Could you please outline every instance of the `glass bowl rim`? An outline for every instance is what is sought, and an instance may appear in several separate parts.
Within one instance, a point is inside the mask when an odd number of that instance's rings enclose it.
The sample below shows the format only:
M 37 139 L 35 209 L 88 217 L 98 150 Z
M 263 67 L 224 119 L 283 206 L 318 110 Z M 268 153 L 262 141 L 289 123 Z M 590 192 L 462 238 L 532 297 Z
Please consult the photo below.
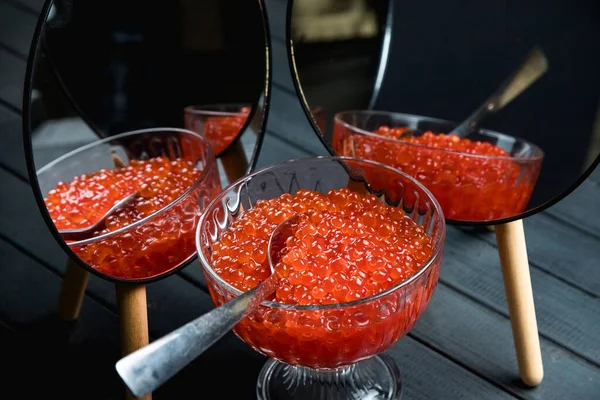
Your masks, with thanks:
M 165 206 L 159 209 L 147 216 L 131 224 L 105 234 L 65 244 L 71 247 L 89 244 L 126 232 L 145 223 L 150 220 L 166 212 L 179 203 L 204 182 L 206 178 L 213 168 L 217 168 L 217 164 L 213 152 L 212 147 L 206 138 L 192 131 L 186 129 L 166 127 L 159 127 L 129 131 L 95 141 L 77 148 L 53 160 L 36 171 L 36 176 L 39 181 L 39 174 L 46 172 L 56 165 L 79 153 L 94 147 L 106 144 L 117 139 L 130 136 L 141 135 L 148 133 L 154 133 L 165 134 L 171 132 L 178 132 L 193 136 L 201 140 L 205 146 L 205 151 L 207 151 L 207 158 L 212 161 L 203 169 L 200 175 L 182 194 Z
M 184 114 L 188 114 L 200 116 L 218 116 L 223 117 L 248 116 L 252 110 L 252 103 L 236 102 L 231 103 L 218 103 L 200 104 L 196 105 L 194 104 L 184 107 Z M 238 111 L 222 111 L 217 108 L 227 108 L 230 107 L 236 107 L 240 108 L 244 107 L 248 107 L 251 109 L 249 113 L 246 113 Z
M 387 169 L 402 176 L 412 182 L 428 196 L 430 202 L 437 213 L 441 224 L 439 228 L 439 240 L 428 260 L 424 262 L 420 269 L 407 279 L 387 289 L 367 297 L 352 301 L 322 305 L 301 305 L 280 303 L 266 300 L 262 302 L 261 306 L 277 309 L 297 311 L 317 311 L 347 308 L 368 303 L 388 295 L 404 287 L 409 285 L 423 275 L 425 271 L 430 270 L 442 255 L 446 232 L 446 221 L 440 205 L 437 200 L 429 190 L 416 179 L 396 168 L 374 161 L 352 157 L 334 156 L 316 156 L 312 157 L 295 158 L 270 165 L 262 168 L 235 181 L 229 185 L 210 202 L 204 210 L 199 220 L 196 230 L 195 240 L 198 257 L 203 269 L 215 280 L 229 292 L 237 296 L 244 293 L 221 278 L 214 270 L 201 249 L 200 240 L 200 233 L 211 208 L 217 205 L 230 190 L 245 183 L 255 176 L 286 165 L 299 162 L 314 160 L 349 161 L 369 164 Z
M 537 162 L 543 159 L 545 155 L 542 149 L 535 144 L 522 138 L 491 130 L 480 128 L 477 133 L 490 137 L 500 137 L 510 138 L 527 145 L 531 147 L 537 155 L 526 157 L 516 157 L 492 156 L 468 153 L 452 150 L 438 148 L 407 142 L 399 139 L 382 136 L 360 128 L 344 121 L 341 118 L 346 115 L 353 114 L 360 114 L 376 116 L 394 116 L 408 118 L 414 118 L 435 123 L 452 123 L 452 121 L 420 115 L 401 113 L 389 111 L 367 110 L 347 110 L 338 112 L 334 116 L 334 124 L 339 123 L 358 134 L 392 142 L 400 143 L 418 148 L 426 149 L 443 153 L 452 154 L 474 158 L 494 160 L 512 160 L 520 163 L 527 162 L 532 163 Z

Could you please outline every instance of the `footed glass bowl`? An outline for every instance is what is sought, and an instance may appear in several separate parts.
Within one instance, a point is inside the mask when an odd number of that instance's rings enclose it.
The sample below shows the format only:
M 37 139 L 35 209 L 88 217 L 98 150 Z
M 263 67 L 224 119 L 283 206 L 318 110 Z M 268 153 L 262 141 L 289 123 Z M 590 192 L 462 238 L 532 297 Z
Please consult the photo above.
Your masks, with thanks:
M 275 198 L 285 193 L 293 194 L 302 188 L 326 193 L 332 189 L 348 188 L 354 191 L 365 191 L 365 186 L 361 182 L 368 181 L 369 191 L 377 195 L 381 202 L 399 207 L 432 237 L 433 254 L 421 269 L 407 280 L 391 288 L 372 296 L 347 303 L 307 306 L 284 304 L 266 301 L 234 327 L 234 332 L 255 350 L 271 358 L 261 371 L 257 387 L 258 399 L 399 399 L 401 394 L 401 381 L 398 369 L 393 361 L 381 354 L 407 333 L 425 309 L 438 282 L 445 231 L 444 217 L 438 203 L 428 190 L 413 178 L 397 170 L 379 163 L 351 158 L 319 157 L 287 161 L 258 171 L 235 182 L 213 200 L 201 218 L 196 237 L 199 258 L 214 303 L 218 306 L 242 293 L 223 280 L 212 267 L 211 256 L 213 246 L 232 222 L 258 201 Z
M 482 129 L 470 136 L 469 140 L 489 143 L 505 150 L 508 156 L 487 156 L 410 143 L 400 139 L 378 135 L 372 132 L 383 126 L 391 128 L 406 127 L 439 133 L 447 133 L 456 126 L 452 122 L 420 116 L 389 112 L 360 110 L 337 113 L 334 118 L 333 148 L 338 155 L 373 160 L 399 169 L 416 178 L 430 190 L 439 202 L 448 221 L 467 223 L 492 221 L 511 217 L 524 211 L 528 203 L 540 172 L 543 156 L 542 150 L 533 144 L 521 139 L 501 133 Z
M 70 182 L 74 177 L 106 169 L 116 169 L 115 160 L 127 167 L 132 160 L 142 160 L 162 156 L 170 160 L 184 159 L 203 172 L 181 195 L 148 216 L 116 230 L 84 240 L 65 243 L 87 266 L 91 272 L 106 279 L 115 281 L 146 282 L 158 279 L 176 271 L 189 263 L 195 255 L 194 235 L 201 213 L 208 204 L 221 190 L 216 162 L 209 142 L 201 136 L 191 131 L 173 128 L 157 128 L 128 132 L 97 141 L 77 149 L 53 161 L 36 172 L 41 193 L 44 197 L 61 182 Z

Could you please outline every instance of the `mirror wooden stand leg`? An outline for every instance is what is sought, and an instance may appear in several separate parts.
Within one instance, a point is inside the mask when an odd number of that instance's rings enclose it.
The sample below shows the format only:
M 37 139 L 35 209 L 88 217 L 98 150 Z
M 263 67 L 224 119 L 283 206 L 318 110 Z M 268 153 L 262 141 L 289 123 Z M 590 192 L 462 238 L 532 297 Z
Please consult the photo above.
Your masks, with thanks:
M 120 325 L 120 333 L 122 352 L 124 356 L 149 344 L 149 339 L 147 310 L 146 289 L 144 285 L 132 285 L 116 283 L 115 286 Z M 89 273 L 74 262 L 75 261 L 68 260 L 65 275 L 62 284 L 59 300 L 59 317 L 65 321 L 72 321 L 78 318 L 89 277 Z M 136 398 L 126 389 L 126 400 Z M 144 400 L 151 400 L 152 394 L 140 398 Z
M 66 266 L 65 275 L 63 279 L 59 297 L 58 310 L 59 317 L 64 321 L 70 322 L 78 318 L 85 293 L 89 276 L 89 272 L 82 268 L 74 261 L 69 259 Z
M 528 386 L 536 386 L 540 384 L 543 378 L 543 366 L 530 274 L 523 224 L 522 219 L 504 224 L 495 226 L 495 230 L 503 276 L 516 353 L 521 380 Z
M 122 355 L 125 356 L 149 344 L 149 336 L 147 311 L 146 288 L 144 285 L 135 285 L 118 283 L 115 285 L 117 302 L 117 308 L 119 313 L 121 346 Z M 128 389 L 126 389 L 126 400 L 136 399 Z M 149 394 L 139 398 L 145 400 L 151 400 L 153 394 Z

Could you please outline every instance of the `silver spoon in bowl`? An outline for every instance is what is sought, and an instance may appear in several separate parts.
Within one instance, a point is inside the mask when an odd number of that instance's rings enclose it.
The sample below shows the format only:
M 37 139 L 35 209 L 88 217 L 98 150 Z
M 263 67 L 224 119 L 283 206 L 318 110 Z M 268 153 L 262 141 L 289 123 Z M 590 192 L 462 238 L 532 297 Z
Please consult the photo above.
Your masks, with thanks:
M 134 200 L 139 194 L 138 190 L 120 200 L 112 207 L 96 222 L 88 227 L 77 229 L 70 229 L 58 230 L 59 233 L 64 240 L 77 241 L 84 240 L 93 237 L 94 232 L 100 231 L 105 228 L 105 223 L 108 217 L 113 214 L 127 204 Z
M 285 247 L 287 239 L 294 234 L 294 228 L 299 221 L 299 216 L 295 215 L 279 224 L 270 236 L 268 247 L 268 259 L 271 275 L 257 286 L 157 340 L 119 360 L 116 364 L 117 372 L 133 394 L 138 398 L 154 391 L 191 362 L 228 332 L 241 320 L 277 289 L 278 283 L 274 270 L 281 257 L 281 251 Z
M 466 119 L 450 132 L 464 139 L 477 129 L 484 118 L 500 110 L 525 90 L 547 71 L 548 67 L 548 62 L 544 54 L 538 47 L 532 49 L 525 59 L 519 66 L 482 105 L 478 108 Z M 418 136 L 424 132 L 417 128 L 408 128 L 400 137 L 414 136 Z

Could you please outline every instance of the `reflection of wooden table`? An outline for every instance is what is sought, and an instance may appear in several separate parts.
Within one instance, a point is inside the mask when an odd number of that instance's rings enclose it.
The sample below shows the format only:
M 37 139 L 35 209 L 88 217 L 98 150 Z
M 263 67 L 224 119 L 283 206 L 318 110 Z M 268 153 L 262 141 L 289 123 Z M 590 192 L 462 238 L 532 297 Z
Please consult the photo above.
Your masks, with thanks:
M 597 399 L 600 392 L 600 303 L 600 213 L 596 210 L 600 193 L 600 170 L 567 199 L 544 213 L 524 220 L 545 368 L 544 382 L 534 390 L 523 389 L 518 382 L 517 369 L 494 234 L 449 229 L 441 281 L 428 309 L 409 336 L 401 340 L 390 352 L 400 365 L 404 378 L 407 399 L 452 399 L 457 398 L 488 399 L 510 398 L 553 399 Z M 66 257 L 52 238 L 36 208 L 28 183 L 23 157 L 19 116 L 20 98 L 13 90 L 22 83 L 28 40 L 16 40 L 19 30 L 31 36 L 35 15 L 6 3 L 0 3 L 0 28 L 15 28 L 13 36 L 0 36 L 0 131 L 3 141 L 0 150 L 0 327 L 0 360 L 9 371 L 2 379 L 4 391 L 22 387 L 25 397 L 58 395 L 62 399 L 122 399 L 122 386 L 113 367 L 120 354 L 114 285 L 91 276 L 79 320 L 72 324 L 62 324 L 56 316 L 56 304 Z M 253 398 L 257 374 L 265 360 L 230 333 L 154 395 L 155 399 L 169 399 L 199 396 L 223 378 L 235 379 L 235 384 L 222 386 L 222 398 Z M 194 264 L 175 276 L 148 286 L 148 311 L 151 338 L 162 336 L 212 307 L 199 267 Z M 288 130 L 274 132 L 288 141 L 273 139 L 268 142 L 269 154 L 285 157 L 303 155 L 288 143 L 296 139 Z M 292 128 L 299 125 L 298 115 L 290 113 L 281 126 Z M 281 119 L 281 108 L 274 107 L 271 122 Z M 289 94 L 274 89 L 282 105 Z M 275 48 L 274 57 L 286 54 Z

